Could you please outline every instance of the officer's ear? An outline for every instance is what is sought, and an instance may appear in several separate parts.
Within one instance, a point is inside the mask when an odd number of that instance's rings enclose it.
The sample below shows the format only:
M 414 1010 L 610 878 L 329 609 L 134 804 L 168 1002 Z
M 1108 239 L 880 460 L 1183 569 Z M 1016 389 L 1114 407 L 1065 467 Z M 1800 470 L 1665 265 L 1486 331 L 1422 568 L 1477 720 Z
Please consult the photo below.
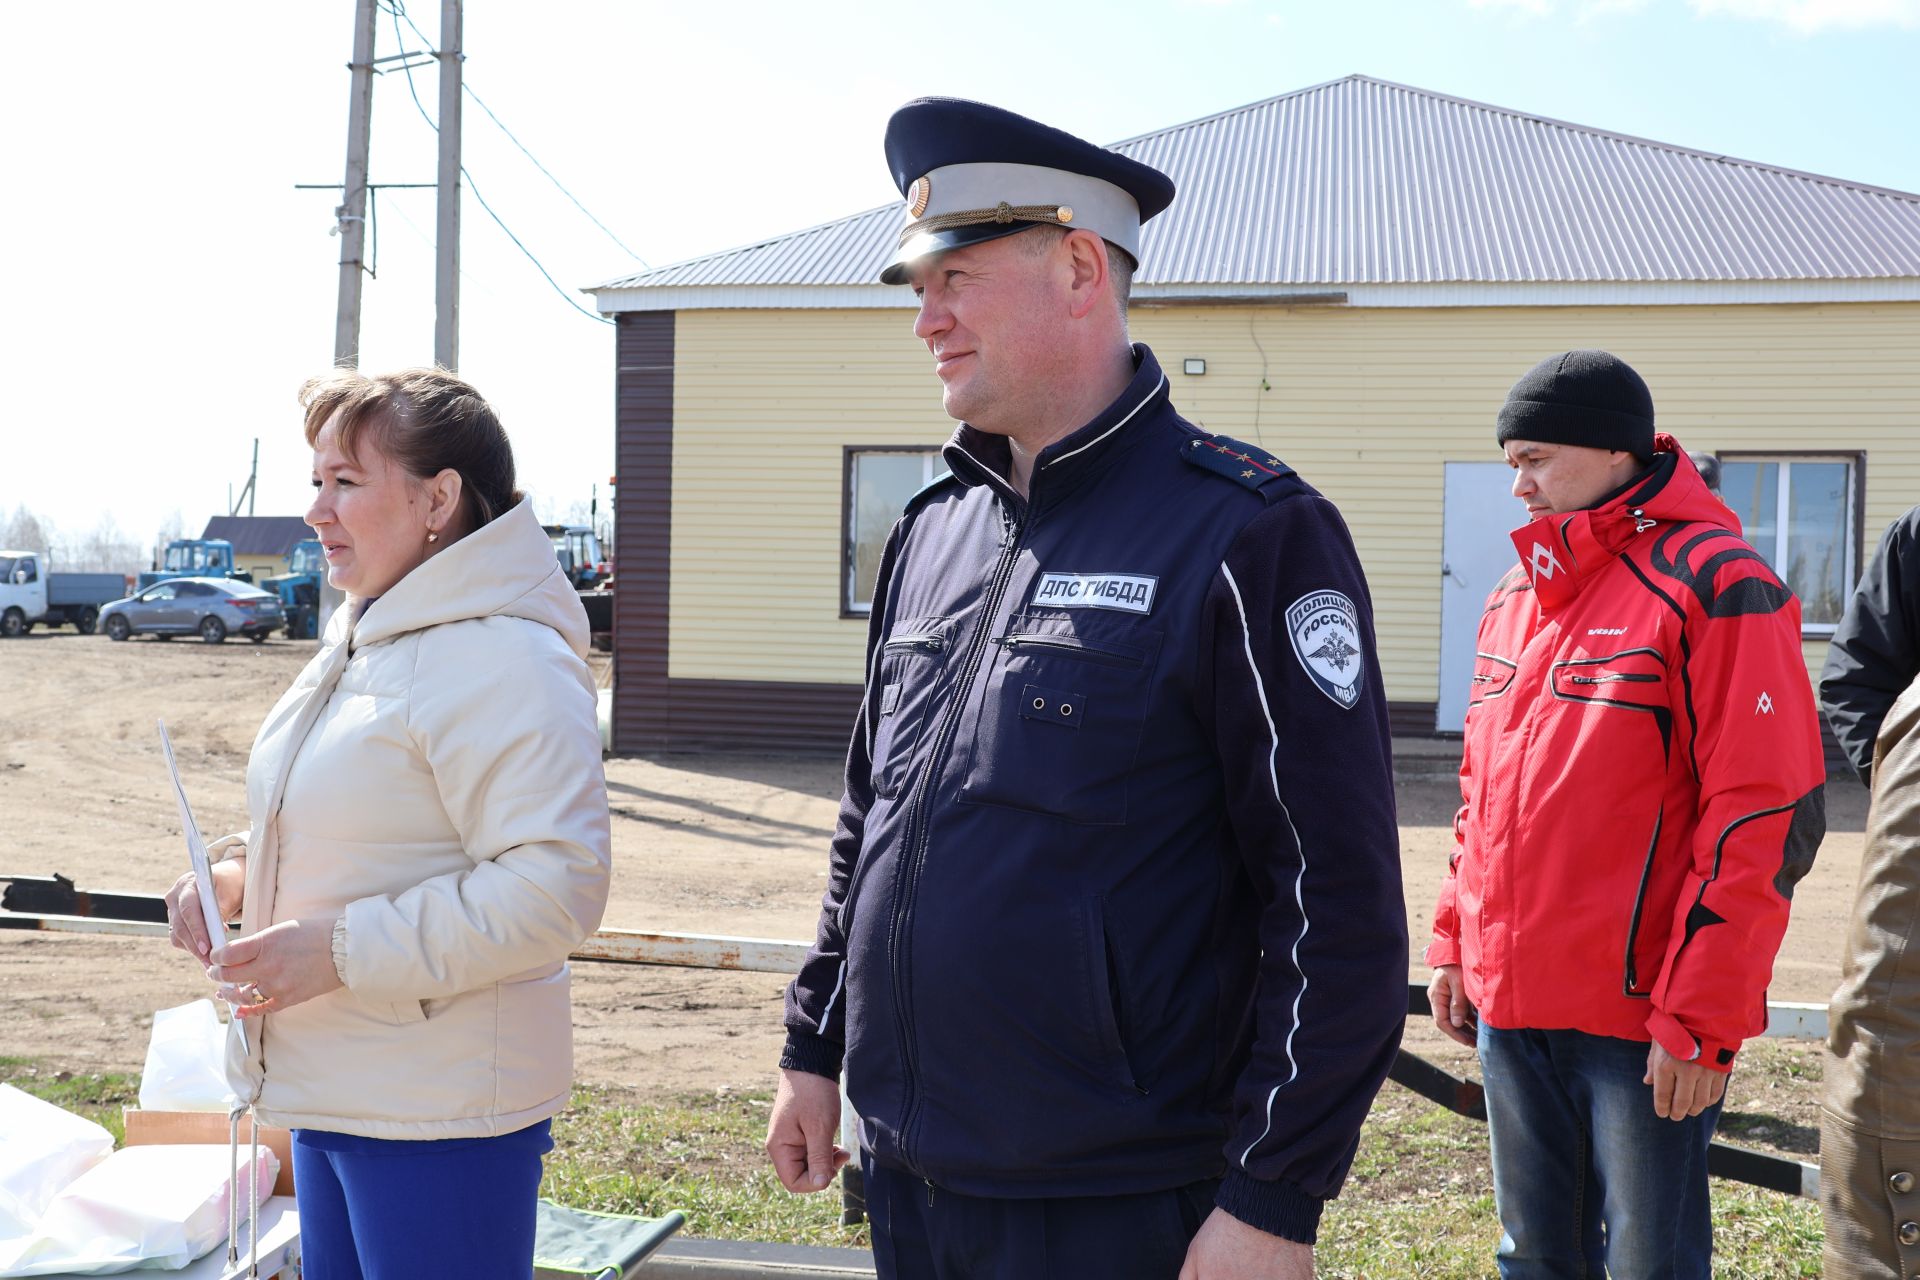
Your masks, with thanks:
M 1110 294 L 1111 282 L 1106 247 L 1100 236 L 1089 230 L 1076 229 L 1068 231 L 1061 246 L 1066 254 L 1070 271 L 1069 315 L 1076 320 L 1085 319 Z

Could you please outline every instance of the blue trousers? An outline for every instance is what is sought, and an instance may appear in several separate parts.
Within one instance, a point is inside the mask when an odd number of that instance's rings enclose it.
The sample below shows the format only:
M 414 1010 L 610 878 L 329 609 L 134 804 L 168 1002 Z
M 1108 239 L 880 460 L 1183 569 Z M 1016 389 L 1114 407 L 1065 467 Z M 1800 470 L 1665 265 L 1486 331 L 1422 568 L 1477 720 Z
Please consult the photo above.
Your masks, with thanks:
M 553 1148 L 548 1120 L 493 1138 L 410 1141 L 372 1139 L 314 1130 L 293 1130 L 292 1151 L 305 1280 L 408 1280 L 429 1275 L 526 1280 L 532 1269 L 537 1193 L 542 1174 L 542 1156 Z
M 1218 1183 L 1215 1179 L 1159 1192 L 1118 1196 L 1039 1199 L 982 1198 L 957 1194 L 863 1156 L 864 1189 L 879 1280 L 1154 1280 L 1176 1280 L 1191 1240 L 1212 1209 Z
M 1496 1205 L 1504 1234 L 1497 1257 L 1501 1280 L 1710 1280 L 1711 1232 L 1707 1154 L 1722 1105 L 1678 1122 L 1655 1115 L 1651 1086 L 1643 1082 L 1650 1044 L 1571 1031 L 1501 1030 L 1481 1022 L 1478 1042 L 1489 1120 Z

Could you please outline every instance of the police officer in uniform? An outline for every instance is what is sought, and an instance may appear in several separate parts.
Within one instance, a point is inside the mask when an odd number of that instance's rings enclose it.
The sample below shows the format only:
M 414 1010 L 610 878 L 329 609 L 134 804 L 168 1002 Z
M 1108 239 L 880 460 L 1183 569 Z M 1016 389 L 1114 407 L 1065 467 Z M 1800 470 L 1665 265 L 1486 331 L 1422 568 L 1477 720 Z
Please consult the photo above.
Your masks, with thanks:
M 1171 203 L 1174 184 L 1161 172 L 1033 121 L 979 103 L 923 98 L 892 116 L 885 150 L 909 217 L 882 280 L 912 286 L 948 414 L 961 422 L 943 454 L 952 472 L 913 499 L 886 544 L 872 606 L 865 696 L 853 738 L 817 942 L 786 997 L 786 1045 L 767 1149 L 789 1190 L 824 1189 L 848 1154 L 835 1146 L 841 1069 L 857 1112 L 878 1274 L 905 1279 L 1308 1277 L 1321 1208 L 1340 1188 L 1404 1022 L 1407 955 L 1387 721 L 1366 584 L 1340 513 L 1269 449 L 1201 432 L 1178 415 L 1153 352 L 1127 340 L 1125 305 L 1143 223 Z

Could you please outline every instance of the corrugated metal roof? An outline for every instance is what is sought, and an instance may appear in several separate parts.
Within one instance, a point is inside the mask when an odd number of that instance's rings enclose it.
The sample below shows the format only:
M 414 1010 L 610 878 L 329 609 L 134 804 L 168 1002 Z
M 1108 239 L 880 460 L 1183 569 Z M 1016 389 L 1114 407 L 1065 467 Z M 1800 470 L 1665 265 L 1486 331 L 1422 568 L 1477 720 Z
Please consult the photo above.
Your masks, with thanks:
M 1170 173 L 1180 190 L 1173 207 L 1143 228 L 1141 284 L 1277 286 L 1458 283 L 1858 280 L 1920 277 L 1920 197 L 1559 122 L 1356 75 L 1120 142 L 1112 148 Z M 767 241 L 605 282 L 588 292 L 698 286 L 833 286 L 873 284 L 905 219 L 897 203 Z

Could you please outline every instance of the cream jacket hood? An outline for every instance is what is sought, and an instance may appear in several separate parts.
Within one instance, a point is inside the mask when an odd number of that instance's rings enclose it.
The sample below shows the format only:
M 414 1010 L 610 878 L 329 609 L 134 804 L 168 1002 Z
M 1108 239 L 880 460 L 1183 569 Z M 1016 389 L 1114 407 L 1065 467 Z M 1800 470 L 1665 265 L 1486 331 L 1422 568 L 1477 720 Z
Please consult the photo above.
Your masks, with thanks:
M 384 1138 L 429 1139 L 507 1133 L 559 1112 L 572 1086 L 568 953 L 601 922 L 610 871 L 608 812 L 584 610 L 526 502 L 438 553 L 373 602 L 351 601 L 334 615 L 318 652 L 261 726 L 248 766 L 249 833 L 217 844 L 216 855 L 248 854 L 242 929 L 249 934 L 284 920 L 345 918 L 344 989 L 248 1023 L 248 1051 L 229 1033 L 229 1080 L 268 1123 Z

